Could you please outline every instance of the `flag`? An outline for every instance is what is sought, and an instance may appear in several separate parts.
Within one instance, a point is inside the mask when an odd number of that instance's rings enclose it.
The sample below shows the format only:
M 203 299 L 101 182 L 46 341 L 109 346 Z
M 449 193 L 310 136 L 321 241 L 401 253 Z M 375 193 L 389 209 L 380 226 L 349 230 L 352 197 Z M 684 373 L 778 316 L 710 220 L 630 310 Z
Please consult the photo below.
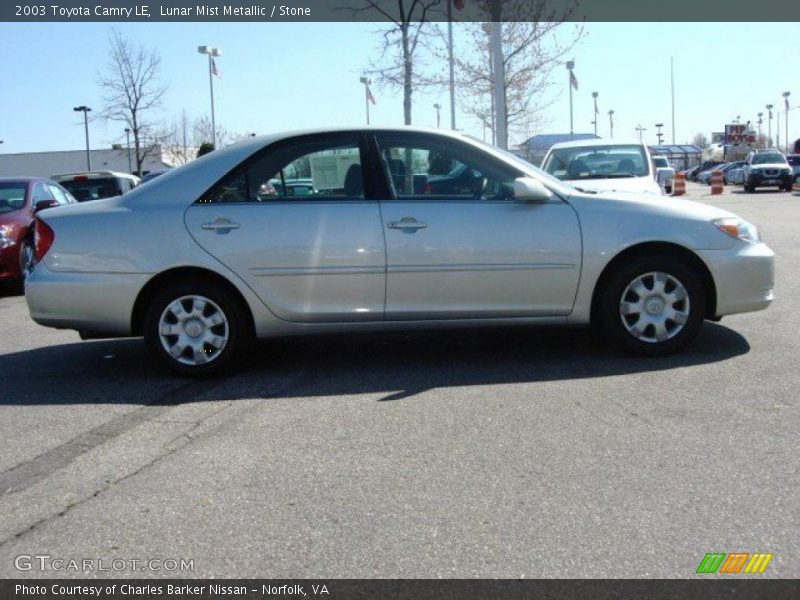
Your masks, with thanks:
M 369 87 L 369 85 L 365 85 L 366 92 L 368 101 L 373 105 L 376 105 L 376 101 Z
M 453 6 L 459 11 L 464 9 L 465 4 L 465 0 L 453 0 Z
M 212 74 L 219 77 L 220 76 L 215 62 L 213 58 L 211 60 L 211 68 Z
M 574 73 L 571 69 L 570 72 L 570 85 L 577 91 L 579 87 L 577 78 L 575 77 Z

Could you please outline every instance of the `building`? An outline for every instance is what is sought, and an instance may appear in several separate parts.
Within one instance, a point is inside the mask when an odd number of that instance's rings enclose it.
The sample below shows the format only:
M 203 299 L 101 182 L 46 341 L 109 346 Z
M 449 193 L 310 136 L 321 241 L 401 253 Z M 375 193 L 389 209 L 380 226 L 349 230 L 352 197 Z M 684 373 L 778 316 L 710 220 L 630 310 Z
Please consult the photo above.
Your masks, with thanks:
M 540 165 L 550 147 L 557 143 L 583 140 L 600 139 L 599 136 L 589 133 L 576 133 L 574 134 L 541 134 L 535 135 L 520 145 L 514 152 L 516 154 L 525 160 L 537 166 Z
M 10 154 L 0 154 L 0 176 L 27 176 L 48 177 L 58 174 L 85 171 L 87 167 L 86 150 L 71 150 L 67 151 L 37 152 Z M 90 150 L 91 170 L 106 170 L 129 173 L 128 152 L 123 146 L 108 149 Z M 145 160 L 142 167 L 143 174 L 153 171 L 163 170 L 171 167 L 160 145 L 156 145 Z M 131 156 L 131 164 L 135 171 L 135 162 Z

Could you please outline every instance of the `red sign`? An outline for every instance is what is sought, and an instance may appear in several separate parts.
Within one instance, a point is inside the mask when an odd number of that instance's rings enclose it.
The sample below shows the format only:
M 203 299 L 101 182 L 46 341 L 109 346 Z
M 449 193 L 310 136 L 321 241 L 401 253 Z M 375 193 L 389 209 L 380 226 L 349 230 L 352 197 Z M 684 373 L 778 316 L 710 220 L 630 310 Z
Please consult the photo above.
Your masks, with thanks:
M 725 126 L 725 144 L 729 145 L 754 144 L 756 140 L 756 136 L 755 132 L 747 130 L 747 124 L 729 124 Z

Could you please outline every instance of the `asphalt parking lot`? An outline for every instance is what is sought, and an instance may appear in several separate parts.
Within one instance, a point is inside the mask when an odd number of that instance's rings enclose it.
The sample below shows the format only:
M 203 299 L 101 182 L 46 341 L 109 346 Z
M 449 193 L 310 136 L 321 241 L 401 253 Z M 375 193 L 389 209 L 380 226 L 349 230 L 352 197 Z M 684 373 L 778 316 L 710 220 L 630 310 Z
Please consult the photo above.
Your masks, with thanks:
M 708 323 L 688 351 L 666 359 L 637 359 L 609 350 L 585 331 L 549 329 L 490 330 L 292 339 L 259 344 L 246 371 L 226 379 L 193 382 L 167 376 L 149 358 L 140 339 L 81 342 L 76 333 L 40 328 L 29 319 L 23 297 L 6 294 L 0 302 L 0 577 L 109 576 L 294 577 L 691 577 L 706 552 L 773 552 L 765 577 L 800 577 L 800 520 L 798 318 L 800 311 L 800 192 L 761 191 L 750 195 L 727 187 L 724 196 L 708 196 L 708 187 L 689 183 L 689 197 L 722 206 L 754 222 L 777 255 L 776 301 L 769 310 Z M 93 572 L 18 571 L 14 557 L 41 554 L 67 559 L 193 559 L 192 572 L 137 571 Z

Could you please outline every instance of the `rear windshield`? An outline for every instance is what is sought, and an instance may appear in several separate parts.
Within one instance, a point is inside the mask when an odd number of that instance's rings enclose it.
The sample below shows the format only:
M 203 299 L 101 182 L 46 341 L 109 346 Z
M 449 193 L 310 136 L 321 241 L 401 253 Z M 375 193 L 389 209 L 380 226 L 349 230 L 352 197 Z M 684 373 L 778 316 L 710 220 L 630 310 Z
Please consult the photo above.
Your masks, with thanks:
M 80 202 L 105 198 L 121 195 L 120 185 L 116 178 L 111 177 L 109 178 L 102 178 L 81 180 L 63 181 L 58 182 L 65 188 Z
M 0 182 L 0 214 L 11 212 L 19 209 L 23 207 L 25 202 L 26 185 L 22 183 L 8 182 Z
M 603 146 L 569 147 L 552 150 L 547 158 L 543 168 L 546 172 L 562 180 L 572 180 L 637 177 L 649 175 L 648 162 L 642 146 L 634 145 L 609 145 Z

